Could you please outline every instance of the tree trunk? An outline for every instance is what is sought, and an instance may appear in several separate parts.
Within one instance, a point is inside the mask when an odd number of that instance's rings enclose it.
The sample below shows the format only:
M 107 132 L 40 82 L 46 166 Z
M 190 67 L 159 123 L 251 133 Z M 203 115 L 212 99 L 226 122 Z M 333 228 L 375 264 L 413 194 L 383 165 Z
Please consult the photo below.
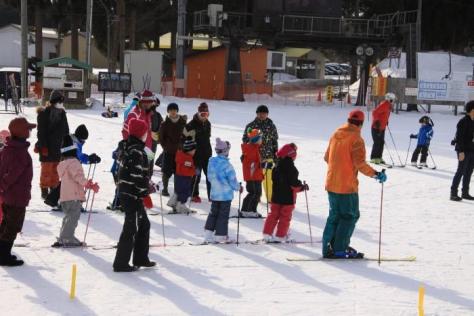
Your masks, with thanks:
M 43 53 L 42 55 L 43 48 L 42 27 L 42 6 L 38 1 L 35 6 L 35 56 L 38 58 L 43 59 Z M 44 57 L 49 58 L 49 55 Z
M 118 46 L 119 34 L 119 24 L 117 21 L 117 17 L 115 14 L 112 18 L 113 22 L 111 27 L 112 31 L 111 38 L 111 57 L 109 61 L 109 68 L 111 72 L 115 72 L 117 63 L 118 52 L 119 44 Z
M 129 35 L 129 49 L 133 50 L 137 50 L 136 37 L 136 20 L 137 20 L 136 16 L 137 14 L 136 5 L 133 5 L 131 9 L 130 15 L 129 32 L 128 37 Z
M 119 0 L 117 4 L 117 12 L 119 16 L 119 52 L 120 68 L 120 72 L 124 72 L 124 61 L 125 39 L 125 0 Z
M 78 33 L 79 25 L 79 16 L 73 13 L 72 17 L 71 18 L 71 58 L 78 60 L 79 60 L 79 43 L 78 39 L 79 31 Z

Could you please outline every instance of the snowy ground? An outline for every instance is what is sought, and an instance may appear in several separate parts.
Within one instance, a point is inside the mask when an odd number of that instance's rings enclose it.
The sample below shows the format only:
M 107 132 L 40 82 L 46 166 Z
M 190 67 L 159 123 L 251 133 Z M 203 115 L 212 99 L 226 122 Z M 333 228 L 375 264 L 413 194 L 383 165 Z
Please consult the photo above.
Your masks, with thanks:
M 449 144 L 459 117 L 454 117 L 447 107 L 436 108 L 432 117 L 435 123 L 435 137 L 431 148 L 438 170 L 419 170 L 411 167 L 390 169 L 385 189 L 382 250 L 385 257 L 416 255 L 418 261 L 409 263 L 346 262 L 287 262 L 286 257 L 319 256 L 321 249 L 320 241 L 328 210 L 328 204 L 324 185 L 326 166 L 322 158 L 331 133 L 344 122 L 351 107 L 327 106 L 307 107 L 270 104 L 270 116 L 279 128 L 280 144 L 292 141 L 298 145 L 299 153 L 296 164 L 300 171 L 300 177 L 309 183 L 310 189 L 308 196 L 314 245 L 265 245 L 189 246 L 188 243 L 202 240 L 204 223 L 209 207 L 207 201 L 193 206 L 199 213 L 190 216 L 170 215 L 165 217 L 167 243 L 186 242 L 182 247 L 151 248 L 150 258 L 158 262 L 158 268 L 129 274 L 112 273 L 113 250 L 74 249 L 60 250 L 49 247 L 59 232 L 62 214 L 30 211 L 47 209 L 39 197 L 39 162 L 30 147 L 34 162 L 33 197 L 28 210 L 22 236 L 17 239 L 17 243 L 30 243 L 30 248 L 14 248 L 14 252 L 27 262 L 22 268 L 0 268 L 0 306 L 11 315 L 330 315 L 417 315 L 418 287 L 425 286 L 425 315 L 474 315 L 474 261 L 473 202 L 456 203 L 448 201 L 450 184 L 456 165 L 453 149 Z M 104 209 L 112 199 L 114 186 L 109 170 L 112 162 L 111 153 L 120 137 L 121 118 L 110 119 L 102 118 L 98 110 L 67 111 L 71 130 L 81 123 L 86 123 L 91 137 L 83 150 L 99 154 L 103 159 L 95 174 L 101 188 L 93 206 L 99 213 L 93 214 L 87 240 L 89 244 L 104 245 L 115 243 L 121 230 L 123 216 Z M 256 104 L 209 101 L 213 126 L 213 137 L 219 136 L 232 142 L 231 159 L 241 179 L 240 154 L 240 138 L 245 124 L 254 118 Z M 353 247 L 371 256 L 377 256 L 381 185 L 372 179 L 360 176 L 361 217 L 352 240 Z M 392 117 L 390 125 L 403 162 L 408 148 L 409 134 L 418 132 L 420 113 L 403 113 Z M 299 240 L 309 240 L 305 198 L 300 194 L 291 226 L 293 237 Z M 260 239 L 263 220 L 241 220 L 241 240 Z M 151 216 L 151 243 L 162 243 L 161 216 Z M 77 298 L 71 301 L 68 296 L 72 264 L 77 264 Z M 191 117 L 200 100 L 178 100 L 182 112 Z M 87 217 L 82 215 L 76 236 L 83 238 Z M 362 129 L 369 150 L 371 145 L 369 123 Z M 36 120 L 35 109 L 25 109 L 25 115 L 31 122 Z M 0 127 L 5 129 L 12 116 L 0 116 Z M 236 235 L 236 219 L 232 219 L 229 225 L 231 237 Z M 389 146 L 394 160 L 398 161 L 393 146 Z M 233 200 L 233 213 L 237 210 L 238 199 Z M 153 196 L 155 205 L 159 205 L 159 196 Z M 265 204 L 261 204 L 260 211 L 265 213 Z M 170 102 L 168 97 L 162 104 Z

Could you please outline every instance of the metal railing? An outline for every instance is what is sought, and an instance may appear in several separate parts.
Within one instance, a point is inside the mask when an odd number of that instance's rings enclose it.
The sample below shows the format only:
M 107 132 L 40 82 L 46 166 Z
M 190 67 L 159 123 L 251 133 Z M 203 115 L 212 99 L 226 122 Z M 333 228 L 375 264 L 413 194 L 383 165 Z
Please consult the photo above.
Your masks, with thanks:
M 291 15 L 271 16 L 272 24 L 276 21 L 277 27 L 272 30 L 282 33 L 309 35 L 328 35 L 341 37 L 364 38 L 385 38 L 392 34 L 395 27 L 416 23 L 417 15 L 417 11 L 405 11 L 388 14 L 378 15 L 368 19 L 352 18 L 343 18 Z M 207 10 L 202 10 L 194 12 L 194 30 L 209 30 L 220 27 L 224 23 L 240 29 L 248 29 L 259 30 L 262 26 L 262 22 L 265 16 L 256 16 L 246 13 L 234 12 L 218 13 L 216 22 L 219 26 L 211 26 Z

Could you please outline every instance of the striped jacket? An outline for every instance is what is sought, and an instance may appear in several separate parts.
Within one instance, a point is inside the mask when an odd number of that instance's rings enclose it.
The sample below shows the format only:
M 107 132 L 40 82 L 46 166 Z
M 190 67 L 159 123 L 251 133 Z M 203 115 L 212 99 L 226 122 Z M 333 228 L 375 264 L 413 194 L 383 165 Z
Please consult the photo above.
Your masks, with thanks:
M 118 163 L 119 165 L 118 177 L 119 193 L 121 197 L 124 197 L 136 199 L 143 198 L 149 194 L 149 179 L 148 172 L 149 168 L 147 155 L 144 150 L 144 143 L 135 137 L 133 136 L 129 136 L 126 146 L 121 158 Z

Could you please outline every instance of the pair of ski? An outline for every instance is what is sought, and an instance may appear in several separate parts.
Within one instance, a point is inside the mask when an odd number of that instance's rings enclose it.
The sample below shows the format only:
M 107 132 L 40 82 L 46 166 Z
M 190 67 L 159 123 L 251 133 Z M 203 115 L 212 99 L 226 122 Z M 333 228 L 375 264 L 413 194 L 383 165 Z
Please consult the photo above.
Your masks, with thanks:
M 286 258 L 287 261 L 294 262 L 305 262 L 326 261 L 330 262 L 353 261 L 379 261 L 379 258 L 375 257 L 372 257 L 354 258 L 334 259 L 330 258 L 326 258 L 322 257 L 312 257 L 308 258 L 300 257 L 290 257 Z M 411 262 L 416 261 L 416 256 L 407 256 L 405 257 L 381 257 L 380 260 L 382 262 Z
M 309 241 L 297 241 L 293 240 L 284 242 L 270 241 L 266 241 L 262 239 L 257 239 L 259 240 L 253 240 L 239 241 L 238 245 L 239 244 L 258 245 L 281 245 L 302 244 L 311 244 L 311 242 Z M 194 246 L 218 245 L 237 245 L 237 241 L 235 240 L 229 240 L 231 241 L 221 242 L 204 242 L 194 243 L 190 242 L 189 245 Z M 312 243 L 320 243 L 320 241 L 316 241 Z
M 95 250 L 102 250 L 117 249 L 117 244 L 111 245 L 92 245 L 88 244 L 84 245 L 68 245 L 64 244 L 56 243 L 50 246 L 31 246 L 30 243 L 15 243 L 14 247 L 22 248 L 45 249 L 51 248 L 62 249 L 88 248 Z M 182 241 L 177 243 L 157 244 L 150 244 L 149 246 L 150 248 L 171 247 L 181 246 L 185 244 Z
M 436 168 L 436 166 L 431 167 L 427 166 L 417 165 L 409 165 L 420 170 L 424 169 L 428 169 L 435 170 Z
M 196 214 L 197 212 L 198 211 L 192 210 L 189 212 L 178 212 L 174 210 L 172 211 L 164 212 L 163 215 L 187 215 Z M 152 211 L 148 212 L 148 215 L 153 216 L 159 216 L 163 213 L 159 212 L 155 212 Z

